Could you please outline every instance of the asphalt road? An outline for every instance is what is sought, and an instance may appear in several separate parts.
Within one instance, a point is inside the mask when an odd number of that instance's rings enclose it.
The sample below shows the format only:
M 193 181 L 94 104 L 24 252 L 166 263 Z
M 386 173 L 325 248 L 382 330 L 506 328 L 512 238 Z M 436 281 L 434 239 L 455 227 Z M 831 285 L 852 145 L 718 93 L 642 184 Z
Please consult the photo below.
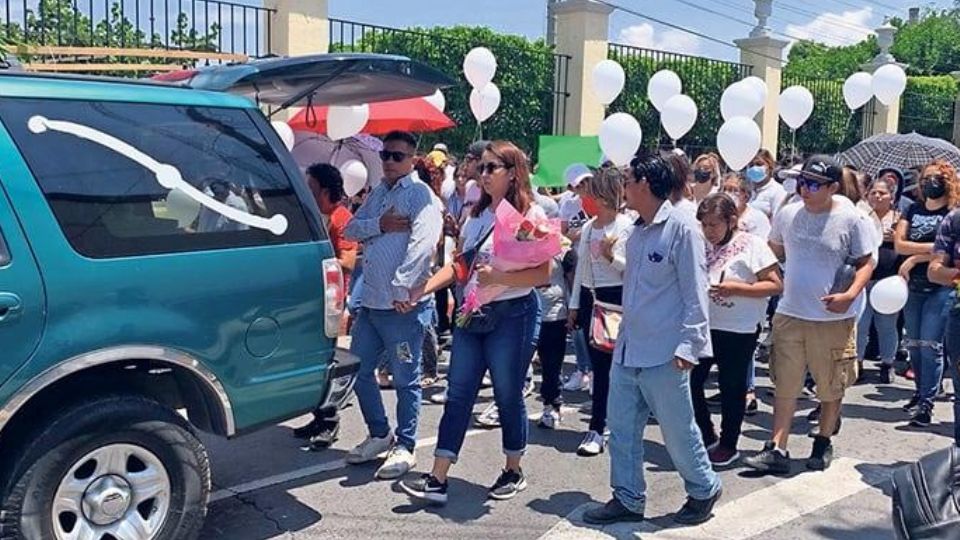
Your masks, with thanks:
M 585 526 L 578 518 L 584 510 L 609 499 L 607 455 L 584 459 L 574 454 L 588 419 L 579 409 L 589 400 L 585 393 L 571 393 L 560 430 L 547 431 L 531 426 L 528 454 L 523 461 L 530 487 L 512 501 L 499 502 L 486 499 L 486 487 L 495 480 L 502 465 L 499 431 L 470 431 L 460 462 L 452 471 L 449 505 L 439 508 L 413 502 L 391 483 L 372 479 L 376 465 L 350 466 L 343 462 L 346 452 L 366 435 L 357 405 L 346 408 L 339 442 L 323 453 L 303 452 L 289 430 L 307 420 L 303 418 L 230 441 L 208 440 L 214 471 L 214 493 L 202 539 L 236 540 L 346 538 L 499 538 L 522 539 L 622 538 L 793 539 L 893 539 L 890 526 L 889 469 L 951 443 L 952 428 L 951 403 L 939 403 L 933 427 L 923 430 L 906 427 L 907 415 L 898 408 L 911 394 L 912 382 L 900 379 L 892 385 L 877 386 L 875 368 L 868 362 L 868 381 L 851 389 L 843 411 L 843 431 L 835 441 L 837 461 L 826 473 L 809 473 L 802 468 L 811 446 L 805 416 L 814 402 L 801 401 L 791 443 L 794 473 L 784 478 L 754 478 L 736 466 L 721 472 L 725 492 L 712 521 L 698 529 L 677 528 L 668 517 L 685 501 L 681 480 L 673 469 L 656 425 L 647 428 L 648 521 L 638 525 L 619 525 L 600 530 Z M 748 455 L 760 449 L 772 422 L 770 386 L 762 363 L 759 381 L 760 412 L 746 421 L 740 450 Z M 424 404 L 417 453 L 419 471 L 429 469 L 442 406 Z M 535 417 L 542 407 L 535 397 L 528 398 L 528 412 Z M 485 389 L 476 409 L 477 413 L 492 399 Z M 392 410 L 393 396 L 387 393 L 388 410 Z

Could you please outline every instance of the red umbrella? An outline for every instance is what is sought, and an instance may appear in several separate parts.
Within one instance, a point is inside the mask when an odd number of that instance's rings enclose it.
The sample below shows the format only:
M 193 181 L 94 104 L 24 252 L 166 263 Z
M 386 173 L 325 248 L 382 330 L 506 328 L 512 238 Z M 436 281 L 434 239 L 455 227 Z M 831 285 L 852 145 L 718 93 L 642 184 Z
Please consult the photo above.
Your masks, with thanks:
M 454 127 L 455 122 L 423 98 L 408 99 L 373 103 L 369 104 L 369 120 L 361 132 L 373 135 L 383 135 L 395 130 L 415 132 L 432 132 Z M 296 131 L 309 131 L 323 134 L 327 134 L 327 106 L 314 106 L 300 110 L 288 123 Z

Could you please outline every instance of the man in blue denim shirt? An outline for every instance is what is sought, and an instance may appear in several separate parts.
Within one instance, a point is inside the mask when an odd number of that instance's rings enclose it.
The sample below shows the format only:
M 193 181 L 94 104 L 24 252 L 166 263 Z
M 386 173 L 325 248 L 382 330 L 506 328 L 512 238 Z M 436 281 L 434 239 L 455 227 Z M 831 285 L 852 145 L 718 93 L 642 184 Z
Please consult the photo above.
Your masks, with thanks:
M 431 297 L 417 297 L 414 291 L 422 289 L 430 275 L 433 259 L 442 230 L 441 204 L 428 185 L 418 179 L 413 170 L 416 141 L 411 133 L 393 132 L 386 136 L 381 154 L 385 176 L 382 183 L 373 190 L 344 231 L 346 238 L 363 242 L 364 252 L 361 306 L 352 329 L 351 351 L 362 361 L 354 388 L 370 435 L 346 456 L 347 463 L 358 464 L 372 461 L 389 450 L 386 460 L 375 474 L 378 479 L 394 479 L 403 475 L 415 465 L 414 453 L 421 399 L 421 360 L 425 331 L 433 316 Z M 390 364 L 398 399 L 396 438 L 392 435 L 374 372 L 381 360 L 382 354 Z
M 707 522 L 722 492 L 720 480 L 712 468 L 694 417 L 689 385 L 690 371 L 700 358 L 712 356 L 708 325 L 708 283 L 704 242 L 698 224 L 673 206 L 668 199 L 672 191 L 686 181 L 686 173 L 660 158 L 638 156 L 631 164 L 625 191 L 627 206 L 638 212 L 641 217 L 627 244 L 627 265 L 624 277 L 624 313 L 610 376 L 609 413 L 612 499 L 604 506 L 587 512 L 584 517 L 585 522 L 599 525 L 643 520 L 646 500 L 646 484 L 644 478 L 644 429 L 651 413 L 657 418 L 671 459 L 684 481 L 689 499 L 673 519 L 680 524 L 691 525 Z

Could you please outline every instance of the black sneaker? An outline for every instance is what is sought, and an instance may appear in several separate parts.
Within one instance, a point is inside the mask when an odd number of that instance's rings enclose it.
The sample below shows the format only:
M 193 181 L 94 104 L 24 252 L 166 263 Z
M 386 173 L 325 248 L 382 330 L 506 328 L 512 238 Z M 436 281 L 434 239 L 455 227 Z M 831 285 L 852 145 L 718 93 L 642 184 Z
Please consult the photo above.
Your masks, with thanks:
M 430 474 L 423 474 L 415 479 L 404 481 L 399 484 L 405 492 L 412 497 L 438 504 L 446 504 L 448 497 L 447 493 L 448 485 L 446 482 L 441 482 Z
M 698 500 L 689 497 L 684 505 L 673 517 L 673 521 L 679 524 L 691 526 L 701 524 L 707 521 L 713 516 L 712 512 L 713 508 L 722 495 L 722 488 L 720 488 L 713 497 L 705 500 Z
M 919 394 L 914 394 L 908 402 L 908 403 L 903 406 L 902 410 L 906 412 L 913 412 L 917 407 L 920 403 L 920 398 Z
M 298 428 L 293 429 L 293 437 L 301 439 L 308 439 L 318 434 L 322 428 L 321 420 L 314 416 L 314 418 L 307 424 Z
M 821 413 L 821 406 L 819 403 L 807 416 L 807 420 L 812 424 L 819 424 Z
M 916 427 L 925 428 L 930 426 L 932 422 L 932 407 L 928 405 L 921 405 L 913 416 L 910 421 L 910 425 Z
M 811 455 L 806 463 L 807 470 L 822 471 L 829 467 L 833 458 L 833 447 L 830 438 L 821 436 L 815 436 Z
M 755 398 L 748 400 L 745 410 L 745 416 L 754 416 L 758 411 L 758 400 Z
M 586 511 L 583 516 L 583 521 L 588 524 L 593 525 L 606 525 L 623 522 L 640 522 L 644 520 L 644 515 L 627 509 L 615 496 L 602 507 Z
M 338 438 L 340 427 L 338 423 L 337 425 L 330 429 L 322 429 L 320 432 L 309 438 L 308 443 L 300 448 L 305 451 L 321 451 L 330 447 Z
M 882 384 L 891 384 L 894 380 L 894 375 L 893 371 L 892 366 L 886 365 L 881 365 L 879 373 L 879 382 Z
M 489 489 L 489 497 L 498 500 L 507 500 L 512 498 L 522 491 L 526 489 L 527 483 L 522 471 L 517 471 L 503 470 L 500 476 L 494 484 Z
M 790 471 L 790 457 L 789 452 L 783 452 L 776 448 L 774 442 L 770 441 L 764 444 L 764 449 L 759 453 L 754 456 L 743 459 L 742 462 L 745 466 L 760 472 L 778 475 L 788 474 Z

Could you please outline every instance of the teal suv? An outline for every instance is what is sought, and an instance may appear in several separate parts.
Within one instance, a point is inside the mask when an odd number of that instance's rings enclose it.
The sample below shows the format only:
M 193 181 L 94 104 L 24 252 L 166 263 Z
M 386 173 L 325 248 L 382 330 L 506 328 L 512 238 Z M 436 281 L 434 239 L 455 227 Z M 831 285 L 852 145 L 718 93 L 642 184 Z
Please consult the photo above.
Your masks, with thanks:
M 434 70 L 400 57 L 368 55 L 325 55 L 290 59 L 271 59 L 182 73 L 174 83 L 38 75 L 0 69 L 0 499 L 0 538 L 117 540 L 194 539 L 204 519 L 211 482 L 210 466 L 198 430 L 229 438 L 300 415 L 318 405 L 340 407 L 351 391 L 358 361 L 335 346 L 344 301 L 343 278 L 313 200 L 299 170 L 263 112 L 306 104 L 350 104 L 430 94 L 450 82 Z

